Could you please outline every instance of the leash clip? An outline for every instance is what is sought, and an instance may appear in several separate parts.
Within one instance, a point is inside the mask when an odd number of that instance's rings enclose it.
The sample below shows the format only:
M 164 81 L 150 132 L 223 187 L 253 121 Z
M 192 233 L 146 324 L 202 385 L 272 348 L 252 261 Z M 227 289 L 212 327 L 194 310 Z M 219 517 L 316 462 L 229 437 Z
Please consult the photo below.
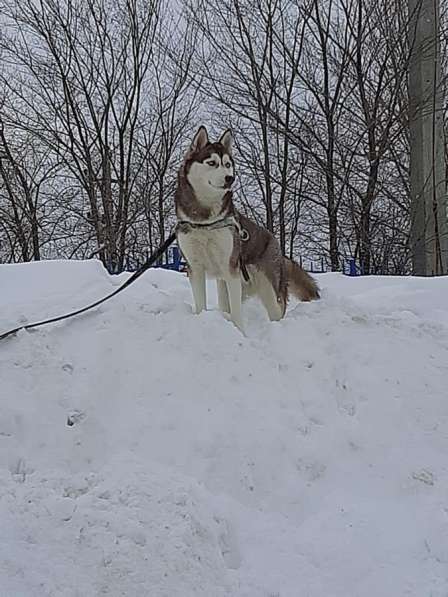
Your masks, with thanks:
M 240 228 L 239 233 L 240 239 L 244 242 L 248 241 L 250 237 L 250 236 L 247 230 L 243 228 Z

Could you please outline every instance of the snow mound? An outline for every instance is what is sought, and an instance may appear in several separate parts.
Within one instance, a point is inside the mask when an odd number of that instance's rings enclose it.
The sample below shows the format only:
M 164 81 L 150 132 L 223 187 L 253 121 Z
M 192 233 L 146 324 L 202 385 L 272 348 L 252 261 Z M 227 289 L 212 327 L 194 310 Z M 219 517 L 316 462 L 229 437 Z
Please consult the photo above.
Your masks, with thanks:
M 2 595 L 48 595 L 93 597 L 97 595 L 158 595 L 165 597 L 192 595 L 226 595 L 228 583 L 224 554 L 226 535 L 225 523 L 209 509 L 206 492 L 193 481 L 156 466 L 136 466 L 134 462 L 115 461 L 97 473 L 77 474 L 68 478 L 55 471 L 34 473 L 28 480 L 25 472 L 12 472 L 16 482 L 12 487 L 4 475 L 0 482 L 0 517 L 3 522 L 0 551 Z
M 81 317 L 27 332 L 0 343 L 0 595 L 19 597 L 65 596 L 236 597 L 446 597 L 448 586 L 448 431 L 448 279 L 375 277 L 351 279 L 334 273 L 318 276 L 323 298 L 312 304 L 291 304 L 285 320 L 271 324 L 256 301 L 244 305 L 248 333 L 246 339 L 217 311 L 213 285 L 209 286 L 212 310 L 194 317 L 187 280 L 182 274 L 152 269 L 126 291 Z M 110 277 L 98 262 L 57 262 L 0 266 L 0 331 L 79 308 L 113 290 L 127 276 Z

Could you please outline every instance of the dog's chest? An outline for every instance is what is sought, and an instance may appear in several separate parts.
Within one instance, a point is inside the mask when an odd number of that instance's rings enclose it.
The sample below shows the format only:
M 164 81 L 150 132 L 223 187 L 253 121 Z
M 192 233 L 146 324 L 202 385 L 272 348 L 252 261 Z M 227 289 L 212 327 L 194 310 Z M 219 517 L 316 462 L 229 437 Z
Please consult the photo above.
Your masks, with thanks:
M 230 261 L 234 248 L 234 236 L 232 228 L 223 228 L 218 230 L 196 229 L 184 233 L 180 232 L 178 236 L 179 245 L 187 261 L 191 267 L 202 267 L 211 277 L 228 277 L 230 270 Z

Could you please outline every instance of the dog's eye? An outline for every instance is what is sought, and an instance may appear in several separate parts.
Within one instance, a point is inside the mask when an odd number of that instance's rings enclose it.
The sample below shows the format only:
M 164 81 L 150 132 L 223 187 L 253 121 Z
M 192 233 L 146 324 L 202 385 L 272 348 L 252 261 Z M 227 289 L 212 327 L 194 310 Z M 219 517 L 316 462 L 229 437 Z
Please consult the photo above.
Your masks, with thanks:
M 231 163 L 229 162 L 225 164 L 226 169 L 227 168 L 231 168 Z
M 215 167 L 217 164 L 215 160 L 210 160 L 206 162 L 206 164 L 212 167 Z

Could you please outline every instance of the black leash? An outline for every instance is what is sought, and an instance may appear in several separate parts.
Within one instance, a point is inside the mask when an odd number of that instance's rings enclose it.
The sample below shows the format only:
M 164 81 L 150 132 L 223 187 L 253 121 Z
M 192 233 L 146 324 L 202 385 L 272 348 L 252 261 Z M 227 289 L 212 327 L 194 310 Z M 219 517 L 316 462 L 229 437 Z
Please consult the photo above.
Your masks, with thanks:
M 85 307 L 70 313 L 35 323 L 29 324 L 12 329 L 0 335 L 0 341 L 14 334 L 23 329 L 29 329 L 70 318 L 85 312 L 101 304 L 119 293 L 126 288 L 136 280 L 160 258 L 174 241 L 176 237 L 176 232 L 173 232 L 165 241 L 151 256 L 145 264 L 141 267 L 117 289 L 108 295 L 97 301 Z

